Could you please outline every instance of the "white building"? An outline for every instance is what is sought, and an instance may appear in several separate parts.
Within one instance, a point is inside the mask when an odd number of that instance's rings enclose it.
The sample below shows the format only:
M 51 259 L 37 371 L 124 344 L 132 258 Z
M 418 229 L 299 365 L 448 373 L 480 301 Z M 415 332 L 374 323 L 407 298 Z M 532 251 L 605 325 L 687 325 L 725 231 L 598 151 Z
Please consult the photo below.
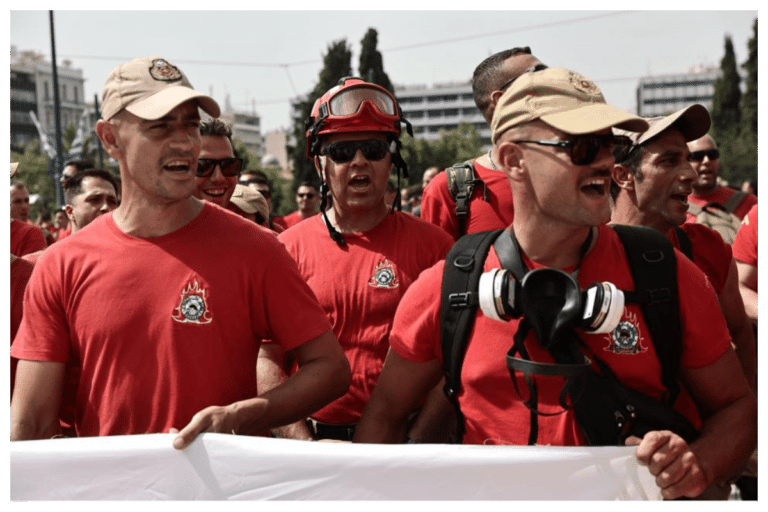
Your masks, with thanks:
M 34 112 L 42 127 L 50 137 L 55 137 L 55 121 L 52 64 L 46 61 L 41 53 L 34 51 L 18 51 L 15 46 L 11 46 L 10 75 L 11 124 L 10 129 L 12 145 L 21 148 L 29 142 L 40 138 L 29 114 L 30 110 Z M 63 65 L 57 67 L 60 108 L 60 124 L 62 133 L 70 126 L 77 126 L 81 115 L 86 107 L 84 96 L 84 79 L 82 70 L 71 68 L 71 61 L 64 60 Z
M 685 73 L 649 76 L 641 78 L 636 91 L 638 115 L 647 117 L 667 115 L 694 103 L 703 104 L 707 109 L 711 109 L 715 82 L 720 74 L 720 69 L 714 66 L 698 66 Z
M 395 95 L 403 111 L 404 117 L 411 122 L 414 132 L 414 137 L 429 140 L 436 140 L 440 138 L 441 132 L 453 129 L 462 124 L 468 124 L 474 126 L 482 138 L 484 147 L 488 149 L 491 144 L 491 131 L 482 114 L 476 106 L 473 98 L 471 84 L 468 82 L 439 84 L 429 87 L 425 85 L 395 86 Z

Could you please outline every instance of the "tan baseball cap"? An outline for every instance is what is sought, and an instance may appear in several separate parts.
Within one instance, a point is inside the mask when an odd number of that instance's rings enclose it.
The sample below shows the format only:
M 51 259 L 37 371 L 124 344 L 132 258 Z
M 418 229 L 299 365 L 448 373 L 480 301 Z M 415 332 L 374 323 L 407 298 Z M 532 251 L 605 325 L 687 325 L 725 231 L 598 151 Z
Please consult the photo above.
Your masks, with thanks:
M 229 202 L 231 202 L 247 213 L 253 214 L 259 212 L 265 220 L 269 215 L 269 207 L 267 202 L 263 195 L 257 190 L 248 186 L 237 184 Z
M 500 98 L 494 113 L 491 125 L 494 144 L 504 132 L 515 126 L 539 119 L 556 128 L 569 134 L 576 135 L 591 133 L 615 126 L 632 131 L 644 131 L 648 129 L 648 123 L 640 117 L 623 111 L 607 104 L 602 93 L 595 83 L 575 71 L 561 68 L 549 68 L 542 70 L 525 73 L 515 80 Z
M 19 164 L 18 162 L 11 162 L 10 165 L 10 175 L 12 178 L 15 174 L 18 168 Z
M 708 133 L 711 125 L 711 118 L 706 108 L 699 104 L 693 104 L 667 116 L 661 116 L 645 119 L 649 124 L 648 130 L 641 132 L 630 132 L 616 128 L 612 129 L 616 135 L 623 135 L 629 137 L 632 141 L 634 146 L 641 145 L 658 135 L 670 127 L 673 126 L 681 132 L 684 137 L 686 142 L 696 140 Z
M 123 109 L 145 120 L 154 120 L 162 117 L 182 103 L 192 99 L 196 99 L 200 108 L 213 117 L 220 116 L 220 109 L 215 100 L 195 90 L 181 70 L 163 58 L 153 57 L 138 58 L 117 66 L 107 78 L 102 91 L 101 111 L 103 120 L 108 120 Z

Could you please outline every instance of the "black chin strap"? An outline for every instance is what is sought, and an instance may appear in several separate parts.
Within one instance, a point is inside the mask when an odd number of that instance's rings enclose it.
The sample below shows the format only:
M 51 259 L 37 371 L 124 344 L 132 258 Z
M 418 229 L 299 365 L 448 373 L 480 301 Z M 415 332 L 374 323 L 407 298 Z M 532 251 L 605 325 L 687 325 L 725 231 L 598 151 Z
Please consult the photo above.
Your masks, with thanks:
M 328 187 L 325 181 L 322 181 L 320 187 L 321 199 L 321 203 L 320 207 L 324 221 L 328 229 L 330 237 L 342 248 L 346 243 L 345 240 L 339 231 L 335 229 L 333 225 L 330 222 L 327 215 L 327 206 L 328 202 L 327 197 L 328 191 Z

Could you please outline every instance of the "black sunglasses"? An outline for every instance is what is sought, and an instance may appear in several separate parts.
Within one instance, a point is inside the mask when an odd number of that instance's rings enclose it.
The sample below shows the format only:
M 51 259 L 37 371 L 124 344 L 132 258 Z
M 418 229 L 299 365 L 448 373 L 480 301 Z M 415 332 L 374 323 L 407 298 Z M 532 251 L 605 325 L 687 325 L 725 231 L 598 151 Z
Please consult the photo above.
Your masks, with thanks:
M 210 176 L 214 172 L 215 166 L 219 166 L 223 175 L 229 177 L 237 176 L 242 169 L 243 163 L 243 159 L 239 158 L 209 159 L 205 158 L 198 158 L 197 177 L 205 178 Z
M 503 91 L 516 80 L 521 76 L 527 73 L 535 72 L 543 70 L 548 69 L 548 66 L 540 63 L 528 69 L 524 72 L 519 75 L 513 77 L 508 80 L 501 85 L 497 90 Z
M 691 152 L 689 156 L 689 161 L 694 161 L 699 162 L 703 161 L 705 156 L 709 158 L 709 160 L 715 160 L 719 159 L 719 149 L 710 149 L 708 150 L 702 150 Z
M 576 165 L 588 165 L 594 162 L 598 155 L 601 147 L 612 151 L 616 161 L 623 161 L 628 154 L 632 146 L 631 139 L 625 136 L 609 135 L 578 135 L 567 141 L 549 140 L 525 140 L 511 141 L 515 143 L 531 143 L 546 146 L 551 146 L 569 149 L 572 163 Z
M 389 142 L 382 140 L 362 140 L 358 141 L 344 141 L 328 144 L 321 149 L 320 155 L 329 155 L 332 160 L 337 163 L 343 163 L 351 161 L 359 150 L 361 150 L 365 158 L 370 161 L 377 161 L 383 159 L 389 152 Z

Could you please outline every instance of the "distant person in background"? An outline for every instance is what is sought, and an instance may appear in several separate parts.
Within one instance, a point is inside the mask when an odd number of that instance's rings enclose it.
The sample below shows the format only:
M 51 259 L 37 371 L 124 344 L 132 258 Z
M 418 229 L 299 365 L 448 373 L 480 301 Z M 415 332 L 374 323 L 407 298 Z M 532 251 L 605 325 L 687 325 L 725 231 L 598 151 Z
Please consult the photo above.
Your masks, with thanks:
M 421 206 L 422 200 L 423 188 L 421 184 L 417 184 L 412 186 L 411 186 L 406 189 L 406 196 L 408 207 L 408 209 L 414 216 L 419 217 L 421 216 Z
M 757 275 L 758 219 L 758 208 L 756 204 L 750 210 L 743 220 L 732 247 L 738 273 L 741 293 L 750 322 L 757 329 L 757 290 L 758 284 Z
M 757 182 L 754 180 L 746 180 L 742 184 L 741 189 L 744 193 L 753 194 L 757 198 Z
M 60 178 L 60 182 L 63 189 L 66 185 L 67 181 L 76 175 L 76 174 L 85 170 L 94 168 L 95 164 L 92 160 L 82 159 L 77 160 L 71 160 L 66 162 Z M 62 240 L 71 234 L 71 224 L 66 227 L 57 234 L 56 240 Z M 119 189 L 118 191 L 118 198 L 119 196 Z
M 505 175 L 498 165 L 498 151 L 494 145 L 488 153 L 475 158 L 472 162 L 475 178 L 483 182 L 476 184 L 467 205 L 468 213 L 460 219 L 457 213 L 457 202 L 453 195 L 458 191 L 449 187 L 448 176 L 445 172 L 438 173 L 430 182 L 421 199 L 421 218 L 442 227 L 456 240 L 463 234 L 503 228 L 511 224 L 514 211 L 509 183 Z M 480 63 L 474 71 L 472 82 L 474 100 L 489 126 L 498 100 L 515 79 L 526 72 L 547 67 L 538 59 L 532 55 L 529 47 L 517 47 L 494 54 Z
M 436 175 L 445 170 L 445 167 L 440 167 L 434 166 L 425 170 L 422 177 L 422 187 L 425 188 L 428 184 Z
M 226 208 L 237 184 L 239 175 L 243 165 L 243 160 L 236 157 L 231 139 L 232 133 L 231 128 L 224 122 L 219 119 L 211 119 L 200 123 L 201 139 L 201 146 L 197 169 L 197 189 L 194 197 L 211 202 L 221 207 Z
M 720 154 L 715 141 L 710 135 L 704 135 L 698 139 L 687 143 L 691 154 L 690 161 L 693 168 L 698 174 L 698 178 L 693 184 L 693 192 L 688 198 L 689 202 L 701 206 L 712 203 L 718 204 L 724 207 L 732 195 L 742 193 L 727 186 L 721 185 L 718 181 L 720 170 Z M 748 192 L 730 211 L 742 220 L 753 205 L 757 204 L 757 197 Z M 689 213 L 687 222 L 695 222 L 695 217 Z
M 54 214 L 54 224 L 56 231 L 54 236 L 58 241 L 58 234 L 69 227 L 69 220 L 66 211 L 63 209 L 58 209 Z
M 266 200 L 269 207 L 269 212 L 268 227 L 279 234 L 287 228 L 282 218 L 274 214 L 274 210 L 272 202 L 272 192 L 270 180 L 265 172 L 258 170 L 246 170 L 241 173 L 238 182 L 239 184 L 251 187 L 259 191 Z
M 266 200 L 256 189 L 238 184 L 235 189 L 228 206 L 230 210 L 264 227 L 268 228 L 267 223 L 269 208 Z
M 27 254 L 45 249 L 48 245 L 45 234 L 43 229 L 36 225 L 29 222 L 30 205 L 29 200 L 29 193 L 24 183 L 20 181 L 13 181 L 10 186 L 11 248 L 11 254 L 19 257 Z
M 318 188 L 315 184 L 308 182 L 304 182 L 297 188 L 296 195 L 297 210 L 283 217 L 284 224 L 289 228 L 310 217 L 316 215 L 319 211 L 320 196 Z

